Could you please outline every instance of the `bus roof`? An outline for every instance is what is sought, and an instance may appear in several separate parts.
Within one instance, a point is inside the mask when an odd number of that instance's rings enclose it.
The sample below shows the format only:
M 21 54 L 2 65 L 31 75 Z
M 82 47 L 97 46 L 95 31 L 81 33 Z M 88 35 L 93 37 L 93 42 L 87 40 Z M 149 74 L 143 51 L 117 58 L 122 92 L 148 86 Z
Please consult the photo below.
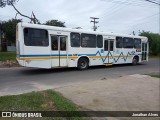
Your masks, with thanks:
M 41 29 L 54 30 L 58 31 L 73 32 L 83 33 L 94 34 L 102 35 L 106 36 L 104 35 L 109 36 L 107 35 L 112 36 L 117 36 L 126 37 L 141 38 L 141 39 L 146 41 L 148 40 L 147 37 L 141 36 L 130 35 L 126 34 L 122 34 L 107 32 L 93 31 L 89 30 L 77 29 L 71 28 L 59 27 L 46 25 L 34 24 L 24 22 L 21 22 L 17 24 L 24 27 L 35 28 Z

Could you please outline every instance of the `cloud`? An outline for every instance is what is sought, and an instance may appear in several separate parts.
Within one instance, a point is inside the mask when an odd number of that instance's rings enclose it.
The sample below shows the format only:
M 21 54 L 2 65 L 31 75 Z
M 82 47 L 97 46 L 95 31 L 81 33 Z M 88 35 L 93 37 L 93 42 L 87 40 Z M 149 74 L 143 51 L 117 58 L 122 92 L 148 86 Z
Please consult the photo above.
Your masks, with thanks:
M 72 28 L 75 27 L 81 27 L 84 29 L 91 29 L 94 23 L 90 23 L 90 17 L 99 17 L 99 23 L 96 25 L 101 26 L 97 29 L 100 31 L 109 31 L 123 33 L 130 33 L 133 31 L 144 30 L 148 31 L 147 30 L 155 32 L 158 32 L 158 24 L 159 24 L 157 16 L 146 18 L 147 16 L 151 16 L 156 13 L 158 13 L 158 6 L 150 5 L 150 3 L 144 2 L 138 2 L 126 1 L 114 0 L 112 1 L 104 0 L 54 0 L 20 0 L 15 5 L 19 11 L 26 15 L 31 16 L 32 11 L 33 11 L 38 19 L 43 23 L 48 20 L 55 19 L 65 22 L 67 26 Z M 4 8 L 0 8 L 0 20 L 7 20 L 15 17 L 16 12 L 15 11 L 11 6 L 7 6 Z M 24 20 L 22 21 L 29 22 L 29 20 L 24 18 L 22 19 Z M 148 27 L 145 26 L 147 22 L 151 22 L 147 24 Z M 18 16 L 18 18 L 22 18 L 21 16 Z M 153 21 L 158 21 L 156 22 L 152 22 Z

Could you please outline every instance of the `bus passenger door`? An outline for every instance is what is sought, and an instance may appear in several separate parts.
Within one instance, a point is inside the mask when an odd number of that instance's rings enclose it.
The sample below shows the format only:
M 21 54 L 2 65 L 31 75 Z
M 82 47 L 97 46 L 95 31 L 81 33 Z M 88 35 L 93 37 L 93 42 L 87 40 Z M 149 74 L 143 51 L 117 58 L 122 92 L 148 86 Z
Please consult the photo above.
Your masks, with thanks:
M 145 60 L 149 61 L 148 60 L 148 47 L 147 43 L 142 43 L 142 61 Z
M 65 36 L 60 36 L 59 39 L 60 42 L 58 43 L 60 44 L 59 47 L 59 57 L 60 55 L 59 60 L 59 66 L 62 67 L 66 67 L 67 65 L 67 58 L 68 58 L 66 50 L 67 46 L 66 42 L 67 44 L 67 37 Z
M 66 44 L 67 38 L 66 36 L 62 36 L 54 35 L 52 36 L 51 34 L 51 59 L 52 57 L 51 62 L 52 67 L 63 67 L 67 66 L 67 56 L 66 47 L 67 49 Z
M 108 40 L 104 40 L 104 54 L 106 55 L 103 55 L 107 57 L 106 58 L 104 62 L 105 63 L 113 63 L 114 61 L 113 48 L 114 50 L 114 40 L 106 39 Z

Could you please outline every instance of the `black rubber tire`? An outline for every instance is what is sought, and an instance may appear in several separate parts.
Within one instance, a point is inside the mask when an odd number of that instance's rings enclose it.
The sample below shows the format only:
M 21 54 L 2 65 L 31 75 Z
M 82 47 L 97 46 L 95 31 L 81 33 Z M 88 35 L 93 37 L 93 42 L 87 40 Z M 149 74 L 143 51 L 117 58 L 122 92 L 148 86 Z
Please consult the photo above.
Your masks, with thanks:
M 132 65 L 137 65 L 138 61 L 138 60 L 135 56 L 132 61 Z
M 89 61 L 85 58 L 80 58 L 78 61 L 78 69 L 80 70 L 84 70 L 88 68 L 89 66 Z

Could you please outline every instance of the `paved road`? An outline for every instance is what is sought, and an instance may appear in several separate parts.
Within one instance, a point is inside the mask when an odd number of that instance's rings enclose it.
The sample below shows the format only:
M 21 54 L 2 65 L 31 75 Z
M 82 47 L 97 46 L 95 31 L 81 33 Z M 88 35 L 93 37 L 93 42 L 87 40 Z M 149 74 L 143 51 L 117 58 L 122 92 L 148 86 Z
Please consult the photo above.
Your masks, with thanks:
M 160 71 L 159 67 L 160 65 L 160 60 L 156 58 L 153 58 L 148 61 L 150 62 L 145 62 L 136 66 L 128 65 L 117 65 L 109 67 L 100 66 L 96 67 L 91 67 L 90 69 L 83 71 L 79 71 L 75 69 L 77 68 L 48 69 L 44 69 L 26 68 L 22 67 L 16 68 L 0 68 L 0 96 L 4 95 L 17 94 L 28 92 L 36 90 L 41 90 L 54 88 L 61 87 L 73 84 L 79 82 L 91 81 L 98 80 L 106 78 L 111 78 L 134 74 L 156 73 Z

